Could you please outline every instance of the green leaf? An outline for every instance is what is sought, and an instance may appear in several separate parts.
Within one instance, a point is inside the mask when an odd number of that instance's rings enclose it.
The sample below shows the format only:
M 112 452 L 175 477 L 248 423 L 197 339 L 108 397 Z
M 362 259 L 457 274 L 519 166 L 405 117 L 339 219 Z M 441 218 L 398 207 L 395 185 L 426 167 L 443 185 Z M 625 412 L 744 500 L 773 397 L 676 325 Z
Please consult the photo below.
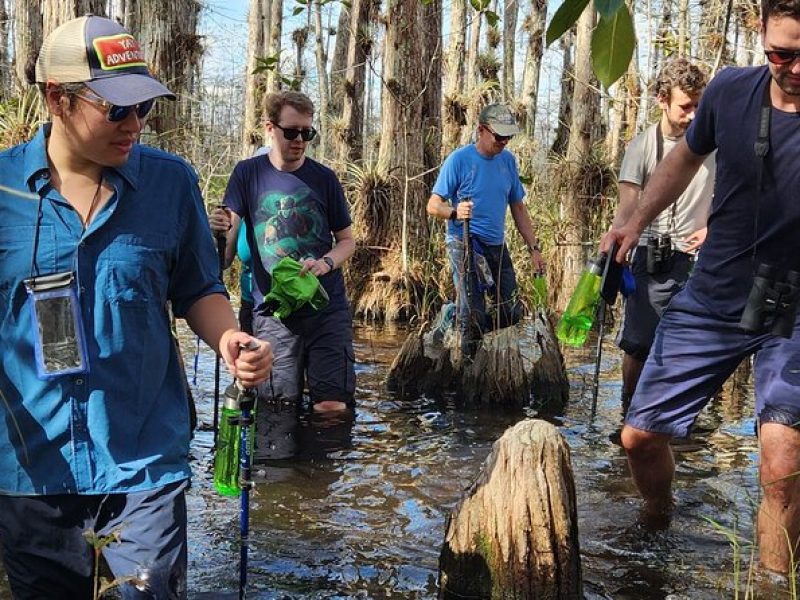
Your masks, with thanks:
M 574 25 L 588 4 L 588 0 L 565 0 L 556 12 L 546 32 L 546 45 L 548 46 L 554 41 L 559 38 Z
M 488 24 L 492 27 L 496 26 L 500 19 L 499 15 L 492 11 L 486 11 L 485 14 Z
M 594 6 L 601 17 L 609 19 L 613 17 L 620 7 L 624 4 L 624 0 L 594 0 Z
M 475 10 L 479 12 L 481 11 L 481 4 L 480 0 L 470 0 L 471 5 L 474 9 Z
M 626 71 L 633 55 L 636 40 L 634 26 L 628 7 L 623 4 L 611 19 L 601 18 L 593 33 L 591 45 L 593 69 L 600 82 L 607 88 L 620 78 Z
M 527 176 L 519 175 L 519 181 L 524 185 L 528 185 L 532 184 L 533 180 L 533 177 L 529 176 Z
M 296 7 L 293 9 L 292 16 L 295 16 L 305 11 L 306 9 L 303 7 Z

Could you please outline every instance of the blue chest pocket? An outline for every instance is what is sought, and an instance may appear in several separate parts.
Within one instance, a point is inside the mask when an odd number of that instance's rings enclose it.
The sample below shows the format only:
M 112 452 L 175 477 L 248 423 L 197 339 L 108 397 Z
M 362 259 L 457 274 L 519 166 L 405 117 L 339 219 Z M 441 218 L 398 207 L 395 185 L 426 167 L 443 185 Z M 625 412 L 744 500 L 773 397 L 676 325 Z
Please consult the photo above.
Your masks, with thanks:
M 118 234 L 100 256 L 100 269 L 105 272 L 101 275 L 105 282 L 105 293 L 108 299 L 112 303 L 130 306 L 163 306 L 166 300 L 171 260 L 171 245 L 168 237 L 152 233 L 144 234 Z

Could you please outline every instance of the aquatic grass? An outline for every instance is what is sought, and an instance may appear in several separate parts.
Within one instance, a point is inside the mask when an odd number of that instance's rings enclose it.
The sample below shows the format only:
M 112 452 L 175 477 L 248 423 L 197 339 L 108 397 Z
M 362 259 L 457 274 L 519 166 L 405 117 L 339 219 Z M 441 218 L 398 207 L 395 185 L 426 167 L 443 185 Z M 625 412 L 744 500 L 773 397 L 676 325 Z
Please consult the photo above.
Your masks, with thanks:
M 732 550 L 733 568 L 734 600 L 739 600 L 742 596 L 746 600 L 753 597 L 753 587 L 755 568 L 756 545 L 754 541 L 743 539 L 738 531 L 738 518 L 734 517 L 734 523 L 732 527 L 728 527 L 707 516 L 701 517 L 717 532 L 727 540 Z M 743 567 L 745 557 L 747 565 L 747 584 L 743 591 L 741 587 L 741 580 L 743 572 Z
M 126 576 L 110 580 L 100 575 L 100 565 L 102 557 L 102 550 L 113 542 L 120 543 L 120 530 L 115 530 L 110 534 L 102 537 L 90 529 L 85 531 L 83 535 L 87 542 L 93 548 L 94 558 L 93 593 L 93 600 L 98 600 L 103 597 L 106 593 L 124 584 L 129 583 L 134 585 L 143 590 L 147 589 L 147 582 L 140 578 L 133 576 Z

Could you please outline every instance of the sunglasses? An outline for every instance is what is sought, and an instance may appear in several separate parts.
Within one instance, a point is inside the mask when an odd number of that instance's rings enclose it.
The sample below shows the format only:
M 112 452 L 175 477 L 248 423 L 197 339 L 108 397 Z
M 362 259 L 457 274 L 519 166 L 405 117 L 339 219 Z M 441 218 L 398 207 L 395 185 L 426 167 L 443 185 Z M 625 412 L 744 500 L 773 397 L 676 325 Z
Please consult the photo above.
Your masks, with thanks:
M 101 107 L 105 110 L 107 122 L 120 122 L 126 119 L 132 111 L 135 111 L 137 116 L 140 120 L 146 118 L 151 111 L 155 103 L 155 99 L 150 99 L 134 105 L 128 106 L 120 106 L 113 104 L 98 96 L 84 90 L 82 93 L 76 93 L 75 96 L 87 102 Z
M 792 63 L 800 57 L 800 51 L 780 50 L 765 50 L 766 57 L 769 62 L 776 65 L 786 65 Z
M 507 142 L 511 140 L 514 136 L 513 135 L 509 136 L 504 136 L 500 135 L 495 132 L 489 127 L 484 125 L 484 127 L 487 131 L 493 135 L 495 140 L 499 143 Z
M 299 135 L 303 141 L 307 142 L 311 140 L 316 136 L 317 132 L 313 127 L 305 128 L 285 128 L 274 122 L 272 122 L 273 125 L 281 130 L 286 140 L 291 141 L 296 139 Z

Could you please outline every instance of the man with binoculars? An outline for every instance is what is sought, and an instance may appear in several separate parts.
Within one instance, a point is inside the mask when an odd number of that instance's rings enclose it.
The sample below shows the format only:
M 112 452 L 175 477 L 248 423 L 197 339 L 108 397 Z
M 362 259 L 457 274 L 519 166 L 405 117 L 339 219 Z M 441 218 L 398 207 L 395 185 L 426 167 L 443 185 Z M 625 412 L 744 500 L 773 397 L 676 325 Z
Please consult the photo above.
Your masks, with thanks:
M 671 484 L 676 469 L 668 442 L 672 436 L 686 436 L 708 398 L 747 356 L 754 354 L 756 408 L 760 450 L 760 481 L 763 491 L 757 522 L 760 565 L 767 570 L 787 574 L 792 569 L 800 535 L 800 344 L 796 312 L 800 263 L 800 204 L 795 197 L 800 186 L 800 22 L 800 0 L 762 0 L 761 35 L 768 65 L 744 68 L 726 67 L 710 82 L 687 133 L 657 167 L 632 215 L 603 236 L 601 251 L 619 243 L 618 261 L 623 262 L 646 226 L 680 195 L 708 155 L 716 149 L 716 182 L 706 241 L 686 287 L 673 298 L 657 329 L 655 340 L 628 410 L 621 438 L 634 480 L 645 501 L 646 514 L 668 514 L 672 507 Z
M 684 192 L 672 206 L 660 213 L 644 230 L 633 255 L 631 268 L 636 281 L 636 290 L 626 299 L 624 317 L 616 342 L 624 352 L 622 372 L 623 376 L 622 409 L 626 412 L 654 338 L 656 327 L 671 298 L 684 287 L 693 265 L 693 253 L 705 238 L 705 228 L 713 191 L 715 163 L 713 152 L 706 159 Z M 635 137 L 626 149 L 619 177 L 619 192 L 620 202 L 614 225 L 621 225 L 628 219 L 639 201 L 641 191 L 658 164 L 683 136 L 693 117 L 707 80 L 703 72 L 683 57 L 668 62 L 657 77 L 654 87 L 655 97 L 662 111 L 660 120 Z

